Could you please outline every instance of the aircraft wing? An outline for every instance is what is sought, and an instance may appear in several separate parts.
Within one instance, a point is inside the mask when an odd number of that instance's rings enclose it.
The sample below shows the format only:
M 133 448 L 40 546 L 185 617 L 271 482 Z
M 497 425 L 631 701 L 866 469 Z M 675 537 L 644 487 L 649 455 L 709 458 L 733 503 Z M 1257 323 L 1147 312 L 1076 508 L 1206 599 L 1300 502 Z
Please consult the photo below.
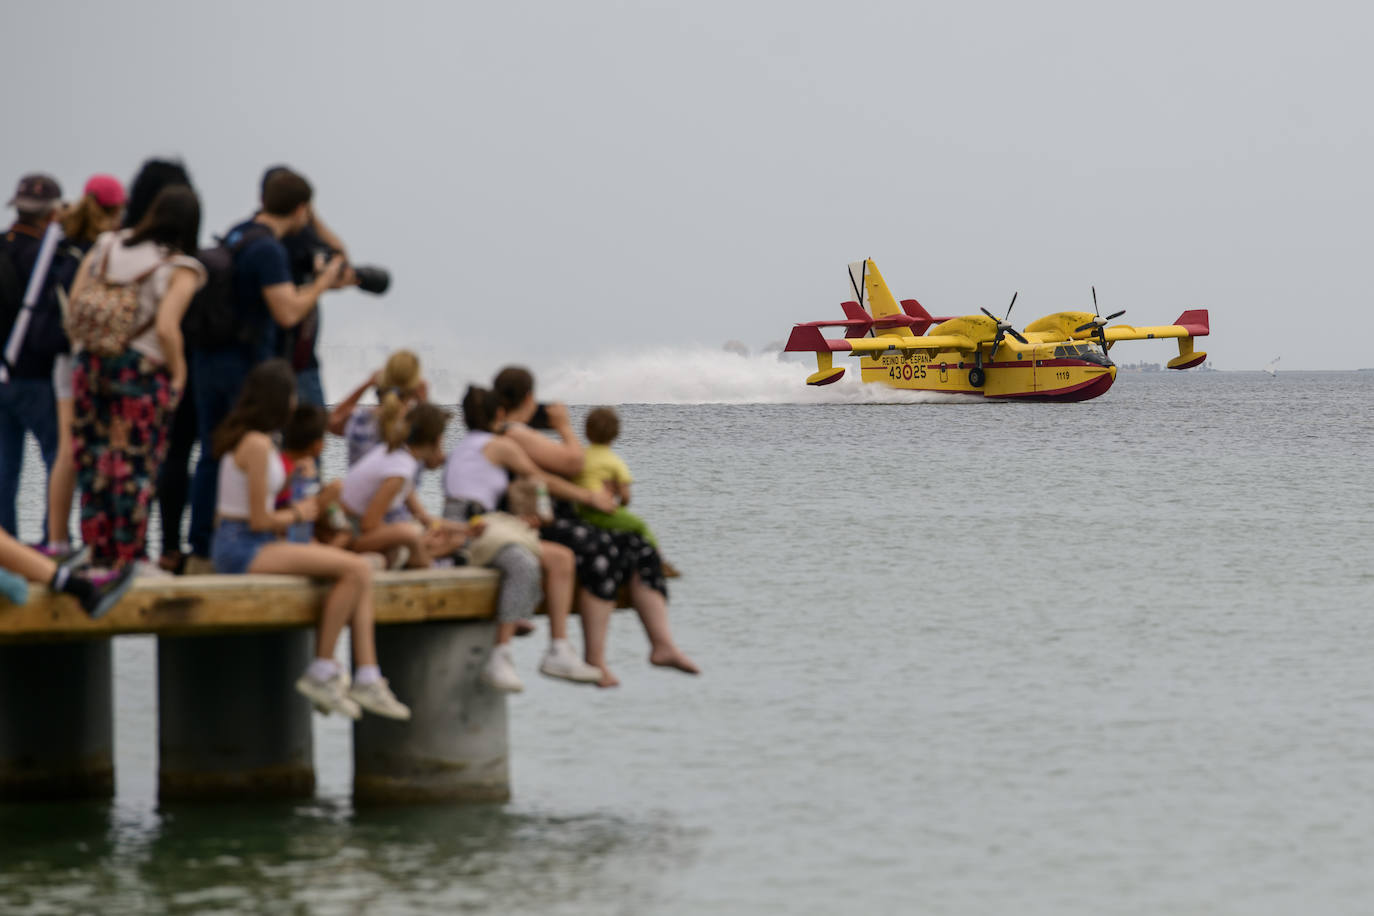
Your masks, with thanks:
M 910 351 L 915 350 L 935 352 L 949 350 L 966 350 L 971 352 L 976 349 L 976 344 L 970 339 L 962 335 L 936 335 L 932 336 L 907 337 L 882 336 L 850 341 L 852 351 L 870 354 L 892 350 Z
M 1167 326 L 1143 327 L 1136 327 L 1125 325 L 1109 326 L 1103 330 L 1107 341 L 1152 339 L 1159 338 L 1188 338 L 1209 335 L 1209 318 L 1207 310 L 1191 310 L 1183 313 L 1175 324 Z M 1092 338 L 1091 332 L 1084 332 L 1074 337 Z
M 828 353 L 848 351 L 869 355 L 891 351 L 928 351 L 961 350 L 973 352 L 978 345 L 968 337 L 961 335 L 909 336 L 884 335 L 864 338 L 829 339 L 824 337 L 819 328 L 809 325 L 797 325 L 793 330 L 785 349 L 790 352 L 808 352 Z

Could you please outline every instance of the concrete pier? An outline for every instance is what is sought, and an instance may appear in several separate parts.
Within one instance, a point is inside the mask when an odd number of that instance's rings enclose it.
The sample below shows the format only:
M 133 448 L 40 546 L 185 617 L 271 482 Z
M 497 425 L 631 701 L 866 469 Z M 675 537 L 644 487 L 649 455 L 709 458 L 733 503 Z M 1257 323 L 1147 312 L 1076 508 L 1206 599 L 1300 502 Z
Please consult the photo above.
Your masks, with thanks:
M 308 629 L 205 637 L 158 637 L 159 796 L 163 799 L 275 798 L 311 796 L 315 786 L 310 703 L 296 692 L 293 685 L 313 657 L 314 632 Z
M 0 645 L 0 800 L 25 800 L 111 797 L 114 791 L 112 658 L 109 638 L 90 640 Z
M 367 714 L 354 727 L 354 798 L 357 803 L 501 802 L 510 799 L 509 755 L 506 696 L 483 685 L 478 677 L 494 639 L 495 623 L 445 621 L 391 626 L 377 629 L 378 660 L 396 696 L 412 708 L 412 722 L 395 722 Z
M 162 799 L 233 799 L 310 796 L 314 791 L 312 709 L 293 687 L 313 655 L 314 630 L 329 584 L 293 575 L 183 576 L 138 581 L 113 611 L 92 621 L 71 598 L 34 586 L 28 603 L 16 607 L 0 601 L 0 799 L 38 799 L 113 794 L 111 636 L 144 632 L 158 636 L 159 789 Z M 506 697 L 481 685 L 479 675 L 493 641 L 499 576 L 494 570 L 466 568 L 378 573 L 375 578 L 376 639 L 382 668 L 399 698 L 413 709 L 413 721 L 401 724 L 366 714 L 354 729 L 355 797 L 360 803 L 487 802 L 508 800 L 510 787 Z

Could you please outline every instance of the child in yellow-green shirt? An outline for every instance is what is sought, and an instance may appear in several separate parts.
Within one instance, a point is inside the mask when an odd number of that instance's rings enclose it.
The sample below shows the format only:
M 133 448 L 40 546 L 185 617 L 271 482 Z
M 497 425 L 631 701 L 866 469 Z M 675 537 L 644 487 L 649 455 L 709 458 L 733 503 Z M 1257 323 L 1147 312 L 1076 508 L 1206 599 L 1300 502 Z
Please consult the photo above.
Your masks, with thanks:
M 610 514 L 579 504 L 577 511 L 582 519 L 599 528 L 636 534 L 657 548 L 657 541 L 645 522 L 625 508 L 630 500 L 630 485 L 634 481 L 627 465 L 609 446 L 619 434 L 619 418 L 611 407 L 597 407 L 587 415 L 585 429 L 590 445 L 585 451 L 583 470 L 575 479 L 576 484 L 593 492 L 605 489 L 619 500 L 620 507 Z

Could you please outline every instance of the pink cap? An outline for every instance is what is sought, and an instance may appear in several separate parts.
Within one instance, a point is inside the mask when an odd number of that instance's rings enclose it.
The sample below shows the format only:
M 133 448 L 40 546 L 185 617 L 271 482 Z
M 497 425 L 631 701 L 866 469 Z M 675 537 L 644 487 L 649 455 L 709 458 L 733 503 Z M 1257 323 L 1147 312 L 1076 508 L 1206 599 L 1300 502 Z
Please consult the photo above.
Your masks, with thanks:
M 84 193 L 93 197 L 102 207 L 111 208 L 121 206 L 125 203 L 126 198 L 124 188 L 118 179 L 108 174 L 96 174 L 89 179 L 84 188 Z

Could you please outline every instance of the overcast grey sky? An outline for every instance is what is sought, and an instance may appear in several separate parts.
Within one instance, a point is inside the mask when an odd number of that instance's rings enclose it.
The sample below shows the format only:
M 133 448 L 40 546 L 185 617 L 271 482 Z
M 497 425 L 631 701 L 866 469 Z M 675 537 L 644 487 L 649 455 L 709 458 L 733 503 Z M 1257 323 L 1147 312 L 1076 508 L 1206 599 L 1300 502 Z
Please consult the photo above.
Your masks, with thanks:
M 1089 284 L 1132 324 L 1169 324 L 1184 308 L 1209 307 L 1214 335 L 1202 344 L 1219 368 L 1257 368 L 1280 354 L 1285 368 L 1371 367 L 1371 242 L 1371 8 L 1365 4 L 1069 3 L 410 3 L 74 3 L 0 4 L 10 85 L 0 97 L 0 175 L 7 184 L 31 169 L 56 173 L 69 196 L 96 170 L 129 178 L 150 153 L 184 157 L 204 198 L 206 235 L 251 212 L 262 167 L 287 161 L 311 177 L 320 208 L 360 260 L 387 264 L 395 273 L 393 292 L 380 301 L 351 293 L 325 301 L 327 344 L 437 345 L 456 366 L 594 359 L 651 346 L 778 341 L 795 321 L 838 316 L 846 262 L 872 255 L 899 296 L 915 296 L 937 314 L 1001 308 L 1017 289 L 1016 326 L 1059 308 L 1090 307 Z M 1121 361 L 1168 359 L 1173 344 L 1152 341 L 1114 354 Z

